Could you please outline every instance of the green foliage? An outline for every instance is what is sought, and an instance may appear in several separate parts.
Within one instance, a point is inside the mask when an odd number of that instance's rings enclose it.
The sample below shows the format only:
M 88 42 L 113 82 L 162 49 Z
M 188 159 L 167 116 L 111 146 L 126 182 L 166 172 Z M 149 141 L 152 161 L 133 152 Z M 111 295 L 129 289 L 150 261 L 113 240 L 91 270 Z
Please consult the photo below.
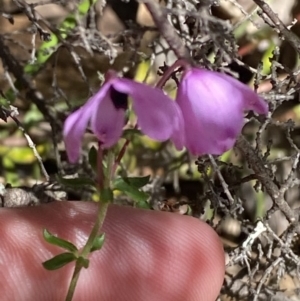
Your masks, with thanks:
M 148 194 L 143 191 L 139 190 L 148 183 L 149 183 L 150 176 L 146 176 L 146 177 L 131 177 L 126 178 L 122 177 L 118 177 L 114 180 L 112 184 L 113 190 L 118 190 L 124 193 L 138 203 L 141 202 L 145 203 L 149 197 Z
M 148 184 L 150 180 L 150 176 L 146 176 L 142 177 L 131 177 L 123 178 L 123 180 L 129 184 L 131 186 L 133 186 L 137 188 L 141 188 Z

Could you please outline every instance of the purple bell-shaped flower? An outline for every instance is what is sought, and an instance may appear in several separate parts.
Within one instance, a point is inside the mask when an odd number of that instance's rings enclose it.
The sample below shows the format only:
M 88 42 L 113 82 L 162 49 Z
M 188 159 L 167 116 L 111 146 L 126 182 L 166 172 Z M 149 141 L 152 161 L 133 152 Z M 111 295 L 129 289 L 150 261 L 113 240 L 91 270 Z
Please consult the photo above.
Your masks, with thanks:
M 233 147 L 237 138 L 241 131 L 244 124 L 244 111 L 252 110 L 259 114 L 267 114 L 268 110 L 268 106 L 266 102 L 247 86 L 228 75 L 203 69 L 195 68 L 190 68 L 185 71 L 181 80 L 177 93 L 176 101 L 180 108 L 184 119 L 185 129 L 185 145 L 190 152 L 195 155 L 210 154 L 218 155 L 223 153 Z

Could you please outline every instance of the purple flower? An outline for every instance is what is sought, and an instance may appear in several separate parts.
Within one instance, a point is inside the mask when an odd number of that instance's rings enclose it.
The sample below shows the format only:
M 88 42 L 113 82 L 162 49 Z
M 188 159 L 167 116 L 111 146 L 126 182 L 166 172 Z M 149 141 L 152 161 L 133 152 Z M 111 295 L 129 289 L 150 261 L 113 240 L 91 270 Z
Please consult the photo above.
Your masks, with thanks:
M 182 148 L 184 143 L 183 120 L 181 112 L 177 104 L 164 94 L 162 90 L 129 80 L 112 76 L 101 88 L 98 92 L 89 99 L 83 106 L 68 117 L 65 122 L 63 131 L 67 154 L 71 162 L 75 162 L 79 159 L 82 138 L 87 127 L 90 125 L 91 129 L 100 141 L 103 148 L 108 148 L 116 144 L 121 136 L 123 127 L 125 122 L 125 112 L 127 108 L 127 99 L 129 95 L 132 98 L 133 108 L 137 116 L 139 126 L 143 132 L 151 138 L 160 141 L 164 141 L 171 138 L 175 143 L 177 148 Z
M 252 110 L 259 114 L 267 114 L 268 110 L 268 104 L 247 86 L 241 83 L 237 80 L 229 76 L 224 74 L 197 68 L 193 68 L 186 71 L 183 76 L 177 92 L 176 102 L 181 109 L 183 115 L 185 126 L 185 145 L 190 152 L 195 155 L 208 154 L 212 154 L 219 155 L 232 148 L 243 127 L 245 110 Z

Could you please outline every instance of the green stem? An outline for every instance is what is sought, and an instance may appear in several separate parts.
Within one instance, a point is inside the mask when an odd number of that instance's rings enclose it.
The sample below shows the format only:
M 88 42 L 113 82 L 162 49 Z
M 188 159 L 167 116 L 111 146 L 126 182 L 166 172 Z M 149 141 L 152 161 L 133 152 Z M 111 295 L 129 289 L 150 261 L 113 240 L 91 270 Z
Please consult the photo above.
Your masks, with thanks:
M 88 256 L 100 229 L 102 228 L 104 222 L 110 202 L 107 200 L 100 200 L 98 206 L 97 218 L 90 234 L 86 243 L 81 252 L 79 256 L 85 258 Z M 73 297 L 77 283 L 79 278 L 80 272 L 83 266 L 81 261 L 77 260 L 75 266 L 74 270 L 65 301 L 71 301 Z M 112 168 L 114 160 L 114 155 L 111 149 L 108 153 L 107 171 L 106 176 L 104 180 L 103 186 L 101 182 L 102 189 L 106 189 L 109 188 L 112 175 Z M 102 160 L 102 152 L 103 151 L 99 150 L 99 155 Z M 98 164 L 98 169 L 101 165 L 102 170 L 102 165 Z M 98 171 L 100 174 L 104 171 L 100 170 L 102 171 Z
M 95 239 L 100 229 L 102 228 L 106 215 L 109 204 L 109 202 L 103 202 L 99 201 L 97 218 L 92 230 L 84 247 L 80 255 L 82 257 L 86 258 L 89 254 L 92 247 Z M 75 267 L 69 287 L 67 295 L 65 301 L 70 301 L 72 300 L 82 267 L 83 267 L 81 262 L 80 261 L 76 261 L 76 263 Z
M 80 262 L 78 261 L 76 261 L 75 269 L 74 270 L 71 281 L 69 287 L 67 295 L 65 300 L 67 301 L 71 301 L 74 295 L 75 290 L 82 266 Z
M 90 252 L 91 249 L 93 245 L 94 241 L 97 236 L 100 229 L 102 228 L 106 215 L 109 204 L 109 202 L 105 201 L 103 202 L 99 201 L 97 218 L 93 228 L 85 245 L 81 253 L 81 256 L 85 258 Z

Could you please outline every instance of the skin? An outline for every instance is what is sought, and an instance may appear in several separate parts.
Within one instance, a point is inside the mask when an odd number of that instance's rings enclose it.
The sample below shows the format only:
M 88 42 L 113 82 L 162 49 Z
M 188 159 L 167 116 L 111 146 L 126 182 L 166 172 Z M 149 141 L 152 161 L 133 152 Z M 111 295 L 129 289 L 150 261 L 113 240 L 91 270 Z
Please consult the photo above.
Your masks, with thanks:
M 93 253 L 90 257 L 90 267 L 86 270 L 82 270 L 73 300 L 130 301 L 151 301 L 156 300 L 169 301 L 212 301 L 217 298 L 224 278 L 224 254 L 221 242 L 215 232 L 206 224 L 194 218 L 175 214 L 136 209 L 111 205 L 103 229 L 106 234 L 106 240 L 102 249 Z M 95 219 L 96 204 L 84 202 L 55 202 L 40 206 L 12 209 L 6 208 L 0 209 L 0 284 L 1 300 L 36 300 L 43 301 L 64 300 L 73 270 L 73 263 L 55 271 L 46 271 L 40 263 L 60 253 L 61 249 L 43 242 L 42 229 L 47 228 L 50 232 L 71 241 L 78 247 L 83 247 Z

